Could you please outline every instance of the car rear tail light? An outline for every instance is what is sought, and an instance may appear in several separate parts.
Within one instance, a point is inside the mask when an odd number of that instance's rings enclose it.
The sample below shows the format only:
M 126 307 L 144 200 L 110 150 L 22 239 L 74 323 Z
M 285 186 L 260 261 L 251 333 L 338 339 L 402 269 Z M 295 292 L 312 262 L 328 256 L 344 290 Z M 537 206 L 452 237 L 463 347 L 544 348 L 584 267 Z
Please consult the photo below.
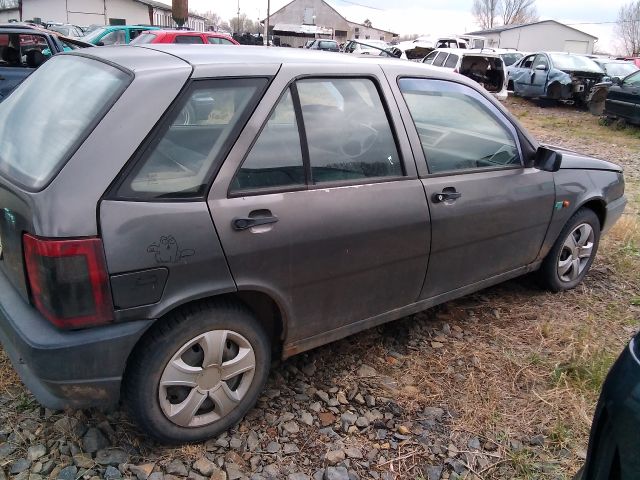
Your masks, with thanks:
M 78 239 L 54 239 L 40 238 L 24 233 L 23 240 L 26 269 L 33 303 L 43 316 L 56 326 L 62 328 L 80 328 L 108 323 L 114 320 L 114 312 L 102 242 L 99 238 L 94 237 Z

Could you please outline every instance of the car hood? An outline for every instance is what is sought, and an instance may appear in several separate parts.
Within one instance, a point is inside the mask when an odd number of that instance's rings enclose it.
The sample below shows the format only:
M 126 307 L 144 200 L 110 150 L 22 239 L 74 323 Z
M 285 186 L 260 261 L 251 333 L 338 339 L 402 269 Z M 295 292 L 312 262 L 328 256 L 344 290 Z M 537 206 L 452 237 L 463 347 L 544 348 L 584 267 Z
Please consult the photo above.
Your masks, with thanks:
M 614 163 L 593 157 L 584 155 L 568 149 L 551 145 L 545 145 L 545 146 L 562 154 L 561 170 L 571 169 L 592 170 L 614 171 L 619 172 L 623 171 L 622 167 Z

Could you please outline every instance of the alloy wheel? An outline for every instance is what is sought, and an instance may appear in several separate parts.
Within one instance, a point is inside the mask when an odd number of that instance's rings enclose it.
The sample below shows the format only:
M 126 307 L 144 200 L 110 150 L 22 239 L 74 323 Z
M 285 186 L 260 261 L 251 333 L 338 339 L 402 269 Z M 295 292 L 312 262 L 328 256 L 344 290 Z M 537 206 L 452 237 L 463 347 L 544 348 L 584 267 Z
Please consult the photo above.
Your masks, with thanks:
M 558 261 L 557 268 L 558 277 L 565 282 L 570 282 L 576 280 L 588 265 L 593 253 L 595 234 L 591 225 L 587 223 L 582 223 L 575 228 L 567 237 L 562 247 Z

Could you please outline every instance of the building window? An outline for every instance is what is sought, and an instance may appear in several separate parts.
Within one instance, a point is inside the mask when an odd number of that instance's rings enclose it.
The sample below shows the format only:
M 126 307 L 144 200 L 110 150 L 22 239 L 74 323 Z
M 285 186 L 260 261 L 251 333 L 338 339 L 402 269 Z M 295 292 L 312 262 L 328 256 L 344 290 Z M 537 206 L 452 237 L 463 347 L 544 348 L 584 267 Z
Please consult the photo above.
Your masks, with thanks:
M 335 30 L 335 36 L 338 37 L 346 37 L 347 35 L 347 31 L 337 30 Z
M 382 35 L 378 38 L 382 41 L 386 40 L 385 39 L 383 35 Z
M 109 18 L 109 25 L 126 25 L 126 19 L 113 18 Z
M 356 41 L 358 38 L 359 40 L 359 36 L 357 33 L 355 36 Z
M 371 36 L 367 35 L 366 34 L 365 39 L 370 39 L 370 37 Z
M 308 7 L 304 9 L 303 25 L 315 25 L 315 9 L 313 8 Z
M 357 34 L 360 30 L 359 27 L 355 27 L 355 31 Z

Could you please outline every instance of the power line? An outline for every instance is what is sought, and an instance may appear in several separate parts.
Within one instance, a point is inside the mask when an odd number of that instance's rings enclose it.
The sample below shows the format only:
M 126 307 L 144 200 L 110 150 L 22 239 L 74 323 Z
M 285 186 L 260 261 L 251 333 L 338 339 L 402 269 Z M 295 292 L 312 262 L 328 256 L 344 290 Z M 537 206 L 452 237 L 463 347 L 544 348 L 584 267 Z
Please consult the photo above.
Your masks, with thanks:
M 366 8 L 379 11 L 385 11 L 384 9 L 367 5 L 361 4 L 353 1 L 347 0 L 336 0 L 341 2 L 350 4 Z
M 610 24 L 629 23 L 633 23 L 640 22 L 640 19 L 633 19 L 631 20 L 612 21 L 596 22 L 590 22 L 570 23 L 566 23 L 566 25 L 601 25 Z

